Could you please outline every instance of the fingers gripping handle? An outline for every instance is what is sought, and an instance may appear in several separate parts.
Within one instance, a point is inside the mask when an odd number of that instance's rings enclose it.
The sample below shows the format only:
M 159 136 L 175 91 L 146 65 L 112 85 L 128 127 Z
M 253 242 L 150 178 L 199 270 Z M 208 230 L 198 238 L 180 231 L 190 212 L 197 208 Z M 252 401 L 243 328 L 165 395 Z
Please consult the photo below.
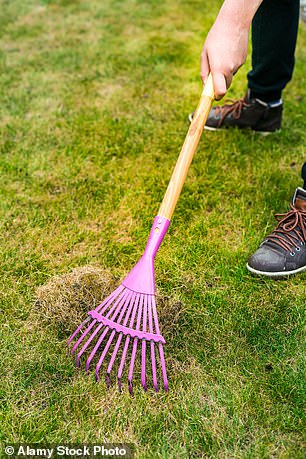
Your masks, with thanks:
M 174 211 L 175 207 L 183 186 L 191 163 L 198 144 L 206 121 L 214 98 L 214 91 L 212 77 L 210 73 L 203 89 L 199 103 L 192 120 L 178 159 L 163 200 L 159 210 L 158 215 L 167 219 L 170 220 Z

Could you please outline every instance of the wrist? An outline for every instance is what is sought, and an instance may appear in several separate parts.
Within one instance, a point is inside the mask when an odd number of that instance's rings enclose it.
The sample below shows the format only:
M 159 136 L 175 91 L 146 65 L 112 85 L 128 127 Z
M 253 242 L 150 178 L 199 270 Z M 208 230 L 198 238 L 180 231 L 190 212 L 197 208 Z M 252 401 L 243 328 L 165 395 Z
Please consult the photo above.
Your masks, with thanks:
M 262 2 L 262 0 L 225 0 L 219 12 L 218 16 L 221 21 L 227 23 L 229 26 L 234 27 L 241 29 L 249 30 L 254 16 L 259 6 Z

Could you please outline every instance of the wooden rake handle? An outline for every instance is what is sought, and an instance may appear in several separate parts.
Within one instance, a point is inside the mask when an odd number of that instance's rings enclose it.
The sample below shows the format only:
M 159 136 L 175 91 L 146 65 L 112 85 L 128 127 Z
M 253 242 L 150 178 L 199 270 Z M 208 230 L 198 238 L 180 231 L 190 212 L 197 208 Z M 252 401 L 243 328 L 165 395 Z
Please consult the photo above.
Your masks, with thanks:
M 204 87 L 196 110 L 191 123 L 183 145 L 164 197 L 158 213 L 158 216 L 171 220 L 175 207 L 183 186 L 191 163 L 201 136 L 205 124 L 214 99 L 214 91 L 212 77 L 210 74 Z

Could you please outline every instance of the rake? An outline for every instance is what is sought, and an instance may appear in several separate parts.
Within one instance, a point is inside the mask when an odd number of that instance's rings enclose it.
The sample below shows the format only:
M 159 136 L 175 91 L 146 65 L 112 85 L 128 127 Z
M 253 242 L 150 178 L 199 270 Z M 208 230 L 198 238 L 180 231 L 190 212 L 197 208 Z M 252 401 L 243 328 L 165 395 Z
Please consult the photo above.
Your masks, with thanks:
M 164 390 L 169 390 L 163 346 L 166 341 L 160 333 L 155 297 L 155 285 L 154 262 L 155 256 L 166 233 L 190 165 L 199 141 L 214 98 L 214 92 L 211 74 L 208 79 L 203 89 L 198 106 L 194 115 L 158 214 L 155 218 L 144 253 L 138 262 L 125 278 L 120 286 L 95 309 L 88 312 L 88 316 L 69 338 L 68 344 L 76 340 L 72 348 L 72 355 L 77 351 L 76 362 L 78 368 L 84 353 L 87 357 L 85 367 L 87 372 L 94 359 L 96 367 L 95 372 L 98 381 L 102 363 L 106 368 L 106 382 L 109 387 L 111 380 L 110 376 L 117 357 L 118 364 L 117 377 L 119 390 L 122 390 L 122 378 L 125 366 L 129 359 L 128 380 L 128 387 L 131 394 L 133 389 L 133 379 L 137 350 L 140 349 L 141 359 L 141 384 L 147 391 L 147 372 L 149 365 L 148 360 L 151 356 L 151 370 L 153 385 L 156 391 L 159 391 L 158 378 L 158 372 L 157 359 L 160 361 Z

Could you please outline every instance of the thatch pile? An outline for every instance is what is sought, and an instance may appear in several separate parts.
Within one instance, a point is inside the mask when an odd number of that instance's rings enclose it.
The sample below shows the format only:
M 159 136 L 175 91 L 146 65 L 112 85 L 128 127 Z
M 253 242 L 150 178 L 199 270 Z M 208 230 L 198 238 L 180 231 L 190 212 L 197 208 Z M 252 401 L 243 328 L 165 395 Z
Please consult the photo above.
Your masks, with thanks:
M 34 312 L 38 314 L 42 320 L 64 325 L 71 330 L 79 325 L 86 317 L 88 311 L 95 308 L 112 292 L 115 287 L 115 280 L 108 271 L 94 266 L 90 266 L 79 267 L 66 274 L 53 277 L 46 285 L 38 287 L 36 291 L 36 300 L 34 304 Z

